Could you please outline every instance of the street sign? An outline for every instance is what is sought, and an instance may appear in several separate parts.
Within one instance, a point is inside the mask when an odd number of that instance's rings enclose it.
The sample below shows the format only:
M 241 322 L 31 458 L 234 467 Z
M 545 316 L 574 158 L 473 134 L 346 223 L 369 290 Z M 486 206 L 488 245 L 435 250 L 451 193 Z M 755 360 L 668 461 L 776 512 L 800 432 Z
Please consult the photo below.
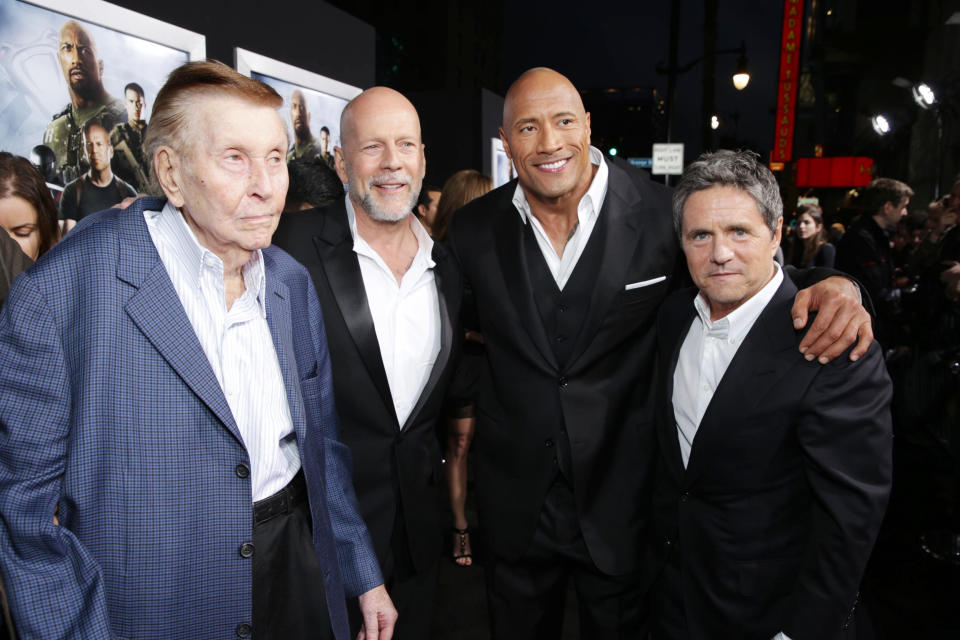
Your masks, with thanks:
M 632 166 L 640 168 L 648 169 L 652 167 L 653 163 L 652 158 L 648 157 L 632 157 L 626 159 Z
M 683 165 L 684 147 L 683 143 L 653 143 L 652 164 L 652 175 L 681 175 L 683 172 Z

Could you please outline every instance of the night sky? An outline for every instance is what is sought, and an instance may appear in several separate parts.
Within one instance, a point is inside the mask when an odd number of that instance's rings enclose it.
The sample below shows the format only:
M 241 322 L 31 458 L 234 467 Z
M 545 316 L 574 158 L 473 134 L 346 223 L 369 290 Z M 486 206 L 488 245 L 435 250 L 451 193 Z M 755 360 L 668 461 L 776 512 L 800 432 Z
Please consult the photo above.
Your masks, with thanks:
M 556 0 L 548 4 L 531 0 L 512 0 L 505 3 L 504 52 L 504 86 L 529 67 L 548 66 L 566 74 L 579 89 L 615 87 L 653 87 L 665 95 L 668 78 L 655 72 L 658 61 L 666 65 L 669 49 L 670 0 L 635 2 Z M 735 90 L 730 79 L 738 56 L 727 53 L 716 58 L 716 109 L 732 128 L 731 114 L 739 114 L 738 137 L 765 158 L 772 147 L 783 1 L 718 0 L 717 49 L 735 48 L 745 39 L 751 74 L 750 84 L 742 93 Z M 688 143 L 687 162 L 700 146 L 701 68 L 699 64 L 679 77 L 673 129 L 674 141 Z M 703 55 L 703 8 L 700 0 L 682 0 L 677 64 L 685 64 Z

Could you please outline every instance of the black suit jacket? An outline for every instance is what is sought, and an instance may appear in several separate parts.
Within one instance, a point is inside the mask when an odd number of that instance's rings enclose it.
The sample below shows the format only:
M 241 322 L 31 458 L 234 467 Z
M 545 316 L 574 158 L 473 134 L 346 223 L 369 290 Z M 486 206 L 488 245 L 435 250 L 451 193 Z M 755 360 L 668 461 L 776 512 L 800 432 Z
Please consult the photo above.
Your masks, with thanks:
M 824 366 L 804 360 L 797 348 L 803 334 L 793 329 L 790 311 L 797 288 L 786 278 L 742 343 L 719 384 L 695 436 L 687 468 L 683 469 L 672 402 L 674 372 L 681 346 L 694 317 L 694 289 L 678 292 L 668 299 L 658 317 L 659 380 L 657 429 L 659 442 L 651 549 L 657 563 L 669 560 L 679 571 L 666 571 L 654 597 L 682 603 L 687 628 L 667 635 L 673 638 L 770 638 L 780 630 L 795 640 L 839 638 L 852 617 L 860 580 L 884 514 L 890 488 L 892 437 L 890 411 L 891 386 L 879 347 L 875 342 L 859 361 L 851 364 L 846 353 Z
M 618 575 L 638 569 L 643 530 L 649 515 L 649 492 L 654 433 L 648 398 L 654 371 L 654 324 L 657 307 L 686 271 L 678 268 L 679 249 L 672 227 L 669 189 L 651 181 L 642 173 L 609 163 L 609 185 L 600 214 L 606 218 L 602 258 L 585 321 L 566 366 L 558 365 L 532 294 L 521 217 L 512 202 L 516 180 L 465 206 L 452 217 L 450 241 L 472 293 L 477 318 L 463 322 L 483 332 L 485 355 L 476 394 L 477 421 L 474 441 L 477 499 L 488 543 L 495 554 L 508 561 L 520 557 L 530 544 L 546 493 L 557 472 L 555 437 L 563 427 L 569 440 L 577 513 L 587 547 L 599 570 Z M 627 284 L 654 282 L 627 290 Z
M 437 429 L 445 399 L 446 390 L 460 350 L 462 332 L 457 326 L 463 285 L 456 263 L 442 245 L 434 244 L 433 255 L 441 324 L 441 348 L 425 388 L 402 429 L 398 422 L 381 357 L 380 350 L 348 224 L 345 202 L 341 199 L 325 208 L 283 215 L 273 241 L 307 267 L 316 287 L 323 313 L 332 364 L 335 398 L 339 417 L 341 440 L 350 447 L 354 462 L 353 479 L 361 513 L 367 523 L 380 564 L 387 568 L 398 508 L 402 509 L 405 536 L 415 567 L 422 571 L 440 558 L 440 484 L 442 480 L 442 461 Z

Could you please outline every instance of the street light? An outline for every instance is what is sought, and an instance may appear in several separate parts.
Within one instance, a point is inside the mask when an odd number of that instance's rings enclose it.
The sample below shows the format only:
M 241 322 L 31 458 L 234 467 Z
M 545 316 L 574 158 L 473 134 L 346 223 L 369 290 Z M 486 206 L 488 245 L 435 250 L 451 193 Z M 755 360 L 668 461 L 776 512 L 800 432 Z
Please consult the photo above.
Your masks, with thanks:
M 917 105 L 924 109 L 929 109 L 937 104 L 937 99 L 935 93 L 931 87 L 925 83 L 921 83 L 912 86 L 911 91 L 913 98 Z
M 878 135 L 883 136 L 890 132 L 891 128 L 890 122 L 888 120 L 884 115 L 878 114 L 871 119 L 871 123 L 874 130 Z
M 618 153 L 618 149 L 615 147 L 611 147 L 608 152 L 610 156 L 616 156 Z
M 738 91 L 745 89 L 751 78 L 748 67 L 748 62 L 745 53 L 745 42 L 743 42 L 741 46 L 741 52 L 737 62 L 736 70 L 732 78 L 734 86 Z

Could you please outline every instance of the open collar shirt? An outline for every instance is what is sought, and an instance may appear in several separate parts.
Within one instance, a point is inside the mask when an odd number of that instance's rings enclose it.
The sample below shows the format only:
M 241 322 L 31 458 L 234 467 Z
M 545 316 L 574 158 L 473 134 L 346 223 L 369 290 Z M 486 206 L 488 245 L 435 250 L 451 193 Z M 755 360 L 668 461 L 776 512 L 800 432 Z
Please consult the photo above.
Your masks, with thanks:
M 512 200 L 523 222 L 531 225 L 538 245 L 557 286 L 562 290 L 569 279 L 588 242 L 599 215 L 607 191 L 609 179 L 609 170 L 600 150 L 590 145 L 589 149 L 590 163 L 598 167 L 589 188 L 578 204 L 578 221 L 565 246 L 561 255 L 557 255 L 548 235 L 538 219 L 532 214 L 530 206 L 522 187 L 518 183 Z
M 207 359 L 220 385 L 249 455 L 253 500 L 257 501 L 272 495 L 287 485 L 300 468 L 301 464 L 282 374 L 266 316 L 266 275 L 261 251 L 255 251 L 241 269 L 246 289 L 228 311 L 225 300 L 224 269 L 222 260 L 200 244 L 179 210 L 168 203 L 162 210 L 143 212 L 151 237 Z

